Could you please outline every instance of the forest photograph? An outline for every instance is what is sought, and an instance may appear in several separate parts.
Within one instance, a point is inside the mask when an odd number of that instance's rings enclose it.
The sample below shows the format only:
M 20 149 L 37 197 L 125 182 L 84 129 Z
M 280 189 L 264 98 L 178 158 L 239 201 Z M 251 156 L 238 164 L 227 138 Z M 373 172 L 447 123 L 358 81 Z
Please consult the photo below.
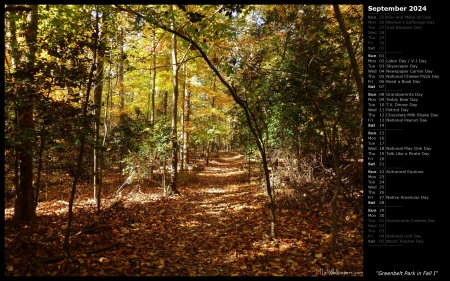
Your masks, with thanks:
M 363 276 L 363 5 L 281 4 L 277 5 L 225 4 L 93 5 L 6 4 L 4 10 L 4 275 L 10 276 Z

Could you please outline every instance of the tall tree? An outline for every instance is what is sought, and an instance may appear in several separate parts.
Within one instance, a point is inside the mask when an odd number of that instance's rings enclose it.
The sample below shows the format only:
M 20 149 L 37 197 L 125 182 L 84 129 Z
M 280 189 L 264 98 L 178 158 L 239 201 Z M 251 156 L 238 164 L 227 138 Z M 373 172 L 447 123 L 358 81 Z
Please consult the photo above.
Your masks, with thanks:
M 120 99 L 119 106 L 121 113 L 124 109 L 125 105 L 125 98 L 124 77 L 124 72 L 125 54 L 124 50 L 125 40 L 125 35 L 124 28 L 120 26 L 119 36 L 118 34 L 119 48 L 120 49 L 119 56 L 118 82 L 119 86 L 119 97 Z
M 176 34 L 172 34 L 172 75 L 173 83 L 172 106 L 172 122 L 171 126 L 172 130 L 171 132 L 172 152 L 172 170 L 169 184 L 166 191 L 167 195 L 179 194 L 179 191 L 177 189 L 178 160 L 178 150 L 177 129 L 178 89 L 178 72 L 177 49 L 177 38 Z M 171 19 L 171 28 L 175 30 L 175 21 L 173 13 L 173 5 L 170 5 Z
M 73 218 L 73 204 L 76 192 L 77 185 L 79 180 L 82 169 L 83 163 L 83 157 L 85 150 L 86 139 L 87 131 L 87 126 L 86 122 L 82 122 L 83 125 L 81 129 L 79 147 L 77 163 L 75 177 L 74 175 L 71 191 L 69 202 L 68 210 L 68 214 L 67 225 L 63 244 L 63 248 L 66 256 L 70 258 L 71 254 L 70 244 L 69 240 Z M 93 44 L 92 51 L 93 55 L 86 88 L 85 100 L 83 104 L 82 113 L 81 119 L 86 119 L 88 111 L 88 107 L 90 99 L 90 94 L 92 86 L 94 79 L 94 73 L 96 69 L 97 65 L 98 42 L 99 28 L 99 13 L 98 8 L 96 8 L 95 15 L 94 29 L 93 36 Z
M 152 77 L 152 82 L 151 97 L 150 101 L 151 101 L 150 119 L 150 123 L 154 128 L 155 120 L 155 105 L 156 85 L 156 76 L 157 72 L 156 67 L 156 29 L 153 25 L 152 28 Z
M 184 63 L 183 68 L 183 78 L 184 76 L 183 83 L 183 101 L 182 110 L 183 108 L 182 117 L 182 140 L 183 140 L 182 144 L 183 146 L 182 151 L 183 151 L 181 160 L 187 164 L 189 164 L 189 130 L 190 114 L 191 102 L 190 91 L 187 84 L 187 75 L 186 66 Z
M 39 20 L 38 5 L 30 5 L 31 10 L 28 14 L 25 39 L 29 50 L 26 54 L 26 65 L 27 81 L 20 90 L 21 100 L 18 109 L 18 122 L 19 132 L 23 138 L 18 148 L 19 172 L 19 181 L 16 192 L 16 198 L 14 210 L 14 217 L 16 221 L 32 221 L 35 211 L 33 201 L 33 161 L 34 139 L 34 123 L 33 119 L 34 111 L 34 94 L 35 87 L 33 87 L 35 79 L 35 63 L 37 47 L 38 22 Z
M 101 34 L 97 35 L 99 38 L 98 57 L 97 64 L 97 74 L 95 79 L 94 98 L 94 117 L 95 115 L 94 124 L 94 133 L 93 166 L 93 180 L 94 198 L 97 202 L 97 209 L 100 213 L 101 192 L 100 171 L 101 154 L 100 131 L 100 124 L 101 126 L 100 118 L 102 103 L 103 81 L 104 74 L 104 70 L 105 62 L 104 64 L 107 41 L 106 33 L 107 31 L 107 19 L 108 15 L 103 12 L 101 20 L 102 24 Z

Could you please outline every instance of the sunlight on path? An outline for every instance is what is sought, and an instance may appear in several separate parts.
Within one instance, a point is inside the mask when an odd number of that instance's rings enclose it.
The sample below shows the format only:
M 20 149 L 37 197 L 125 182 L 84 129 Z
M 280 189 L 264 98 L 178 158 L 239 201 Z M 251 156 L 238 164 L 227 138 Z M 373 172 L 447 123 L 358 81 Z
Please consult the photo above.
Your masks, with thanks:
M 274 241 L 268 241 L 269 223 L 267 200 L 264 190 L 257 184 L 248 184 L 246 171 L 242 170 L 243 156 L 236 153 L 220 152 L 218 158 L 213 158 L 203 171 L 192 175 L 192 182 L 187 181 L 180 189 L 181 195 L 171 197 L 162 195 L 160 189 L 145 193 L 140 191 L 124 196 L 113 204 L 114 197 L 105 206 L 114 206 L 101 218 L 95 213 L 93 204 L 75 205 L 74 233 L 71 237 L 74 258 L 48 263 L 42 262 L 63 254 L 61 249 L 67 206 L 54 201 L 43 204 L 48 212 L 39 214 L 40 223 L 32 242 L 21 253 L 7 252 L 8 264 L 11 268 L 25 267 L 21 271 L 34 270 L 31 275 L 116 276 L 313 276 L 315 272 L 333 262 L 326 258 L 329 229 L 310 228 L 308 217 L 299 210 L 278 210 L 277 215 L 278 238 Z M 33 266 L 26 269 L 27 263 L 10 263 L 23 257 L 25 252 L 34 254 Z M 343 270 L 343 257 L 333 263 L 335 268 Z M 14 234 L 4 241 L 7 248 L 13 240 Z M 84 226 L 95 222 L 93 229 L 85 231 Z M 356 264 L 360 265 L 361 257 L 355 256 Z M 354 247 L 350 254 L 356 252 Z

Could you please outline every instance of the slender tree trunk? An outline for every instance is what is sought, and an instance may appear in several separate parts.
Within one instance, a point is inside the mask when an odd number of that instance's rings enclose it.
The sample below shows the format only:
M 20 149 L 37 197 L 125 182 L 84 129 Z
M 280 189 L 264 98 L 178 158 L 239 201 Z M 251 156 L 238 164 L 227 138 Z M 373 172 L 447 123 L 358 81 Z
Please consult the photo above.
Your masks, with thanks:
M 345 22 L 340 11 L 339 5 L 335 4 L 333 6 L 335 14 L 335 17 L 338 22 L 341 31 L 345 41 L 345 46 L 349 55 L 350 60 L 352 68 L 353 76 L 355 80 L 357 86 L 358 94 L 360 105 L 360 110 L 361 116 L 363 116 L 364 108 L 364 104 L 363 97 L 364 91 L 362 79 L 360 74 L 358 65 L 356 60 L 355 53 L 353 49 L 351 39 L 346 27 Z
M 125 100 L 124 81 L 124 64 L 125 60 L 124 45 L 124 32 L 123 28 L 121 28 L 119 38 L 119 45 L 120 51 L 119 56 L 119 71 L 118 75 L 119 91 L 120 103 L 119 107 L 121 113 L 124 109 Z
M 94 156 L 93 158 L 94 162 L 93 181 L 92 181 L 94 188 L 94 197 L 97 201 L 97 211 L 100 212 L 100 186 L 99 167 L 101 150 L 100 149 L 100 114 L 102 107 L 103 80 L 103 74 L 105 51 L 106 39 L 105 35 L 106 27 L 106 15 L 102 15 L 102 23 L 103 21 L 102 30 L 102 36 L 103 38 L 99 40 L 101 45 L 98 51 L 97 70 L 96 85 L 94 91 L 94 106 L 95 104 L 94 113 L 95 118 L 94 121 Z
M 172 168 L 171 177 L 167 192 L 167 195 L 179 194 L 179 191 L 177 190 L 178 158 L 178 152 L 177 129 L 177 113 L 178 91 L 178 76 L 177 53 L 177 39 L 175 33 L 172 36 L 172 66 L 173 84 L 172 107 L 172 129 L 171 133 L 172 147 Z M 172 19 L 171 23 L 171 27 L 174 28 L 174 20 Z M 173 7 L 171 4 L 171 10 L 173 16 Z
M 108 134 L 108 128 L 110 127 L 109 122 L 110 124 L 109 120 L 108 111 L 111 110 L 110 104 L 110 100 L 112 88 L 111 81 L 112 83 L 111 76 L 111 65 L 110 63 L 109 70 L 107 76 L 108 77 L 107 90 L 107 94 L 106 99 L 105 97 L 106 103 L 104 109 L 104 113 L 103 122 L 104 126 L 103 135 L 102 146 L 105 147 Z M 101 164 L 100 173 L 100 181 L 102 181 L 103 175 L 103 171 L 102 169 L 104 161 L 104 157 L 101 157 L 101 161 L 100 166 Z M 110 61 L 111 59 L 111 51 L 110 53 Z
M 331 153 L 333 158 L 334 168 L 336 175 L 336 185 L 331 203 L 332 207 L 332 233 L 330 249 L 330 255 L 334 256 L 335 254 L 337 236 L 338 226 L 337 204 L 337 200 L 341 189 L 342 184 L 341 179 L 341 175 L 339 165 L 339 158 L 333 146 L 331 149 Z
M 156 29 L 153 25 L 152 30 L 152 49 L 153 53 L 152 58 L 152 65 L 153 69 L 152 76 L 152 82 L 151 101 L 151 108 L 150 123 L 154 128 L 155 118 L 155 104 L 156 84 Z
M 183 149 L 185 156 L 185 160 L 188 165 L 190 160 L 189 157 L 189 132 L 190 112 L 191 104 L 190 97 L 190 93 L 188 88 L 187 85 L 184 89 L 184 106 L 183 104 L 184 112 L 184 120 L 183 145 Z
M 33 214 L 35 215 L 35 214 L 39 199 L 40 188 L 41 182 L 41 175 L 43 163 L 42 158 L 43 153 L 45 145 L 45 136 L 44 134 L 41 138 L 38 155 L 38 167 L 36 183 L 36 188 L 34 202 L 34 207 L 33 205 L 34 210 Z M 35 216 L 33 217 L 33 221 L 34 223 Z
M 163 116 L 164 124 L 165 124 L 167 120 L 167 113 L 168 109 L 167 111 L 168 105 L 168 92 L 166 91 L 164 91 L 163 96 L 163 102 L 162 100 L 163 106 L 163 111 L 162 113 L 164 117 Z
M 209 159 L 210 149 L 211 143 L 212 142 L 208 141 L 206 146 L 205 157 L 205 164 L 208 165 L 209 165 Z
M 182 76 L 183 81 L 182 92 L 182 101 L 181 124 L 182 128 L 181 129 L 181 137 L 180 135 L 181 140 L 180 145 L 180 171 L 184 171 L 185 153 L 185 149 L 184 151 L 185 145 L 184 146 L 185 139 L 184 141 L 185 133 L 185 96 L 184 94 L 186 90 L 186 66 L 187 65 L 183 64 L 182 71 L 183 75 Z
M 73 181 L 69 202 L 68 213 L 67 226 L 63 245 L 63 249 L 67 257 L 70 258 L 71 253 L 70 250 L 70 246 L 69 237 L 70 239 L 71 226 L 73 218 L 73 203 L 79 178 L 82 168 L 83 157 L 85 149 L 86 138 L 86 134 L 84 132 L 80 137 L 80 145 L 78 158 L 77 163 L 77 169 Z M 93 58 L 87 84 L 86 93 L 86 98 L 84 102 L 83 107 L 82 118 L 85 118 L 87 115 L 88 105 L 90 98 L 90 93 L 93 81 L 95 68 L 97 61 L 97 53 L 98 37 L 99 29 L 98 31 L 99 16 L 97 12 L 96 17 L 96 28 L 94 38 Z
M 94 140 L 93 159 L 94 163 L 93 172 L 93 182 L 94 198 L 97 202 L 97 211 L 100 212 L 101 192 L 101 185 L 99 173 L 99 169 L 101 160 L 101 156 L 100 129 L 100 120 L 102 101 L 103 84 L 104 68 L 104 62 L 106 43 L 106 36 L 107 22 L 106 20 L 107 16 L 105 13 L 102 17 L 102 32 L 100 41 L 100 45 L 98 50 L 97 71 L 96 82 L 96 86 L 94 90 L 94 103 L 95 107 L 94 112 L 95 119 L 94 120 Z
M 19 153 L 19 182 L 16 194 L 14 220 L 24 222 L 30 222 L 34 217 L 35 212 L 34 208 L 33 191 L 33 158 L 34 136 L 34 123 L 33 119 L 34 109 L 34 103 L 33 99 L 34 95 L 33 87 L 30 87 L 34 84 L 35 62 L 35 57 L 37 49 L 37 42 L 38 22 L 39 18 L 38 11 L 38 5 L 30 5 L 32 11 L 28 14 L 27 27 L 29 31 L 26 35 L 26 42 L 30 50 L 26 53 L 27 68 L 29 75 L 27 85 L 21 91 L 21 99 L 18 111 L 18 123 L 19 131 L 23 139 L 22 139 L 18 149 Z
M 164 154 L 162 163 L 163 167 L 162 184 L 162 186 L 165 192 L 166 192 L 166 161 L 167 163 L 166 154 L 165 156 Z

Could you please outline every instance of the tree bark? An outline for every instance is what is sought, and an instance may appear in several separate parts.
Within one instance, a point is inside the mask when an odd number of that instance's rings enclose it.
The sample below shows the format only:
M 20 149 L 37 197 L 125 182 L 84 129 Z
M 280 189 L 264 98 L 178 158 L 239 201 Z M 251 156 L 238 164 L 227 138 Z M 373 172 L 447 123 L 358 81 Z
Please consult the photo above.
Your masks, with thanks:
M 183 64 L 182 73 L 183 71 L 183 76 L 182 97 L 182 102 L 181 123 L 181 127 L 182 125 L 181 132 L 180 155 L 180 171 L 184 171 L 185 153 L 185 124 L 185 110 L 186 112 L 185 106 L 186 100 L 185 102 L 186 96 L 185 98 L 186 86 L 186 66 L 187 65 Z
M 124 45 L 124 32 L 123 28 L 121 28 L 119 36 L 119 46 L 120 50 L 119 57 L 119 70 L 118 76 L 119 88 L 120 106 L 119 104 L 120 111 L 121 113 L 124 109 L 125 100 L 124 81 L 124 64 L 125 60 Z
M 187 86 L 188 85 L 186 85 L 184 93 L 184 106 L 183 104 L 184 112 L 184 121 L 183 144 L 184 148 L 183 149 L 185 156 L 185 160 L 188 165 L 190 160 L 189 157 L 189 129 L 190 115 L 191 103 L 190 96 L 190 92 Z
M 170 178 L 170 182 L 165 193 L 168 195 L 180 194 L 177 189 L 178 161 L 178 151 L 177 128 L 177 113 L 178 91 L 178 78 L 177 45 L 177 39 L 175 33 L 172 36 L 172 69 L 173 83 L 172 106 L 172 122 L 171 126 L 172 130 L 171 132 L 172 150 L 172 169 Z M 172 17 L 171 23 L 171 27 L 174 28 L 174 20 Z M 173 17 L 173 6 L 171 6 L 172 15 Z
M 20 93 L 21 97 L 21 101 L 18 110 L 18 123 L 19 131 L 22 137 L 21 142 L 18 147 L 19 161 L 19 183 L 16 190 L 16 198 L 14 210 L 14 219 L 18 222 L 29 222 L 33 220 L 35 213 L 33 195 L 33 161 L 34 139 L 34 122 L 33 118 L 34 110 L 34 106 L 33 97 L 35 93 L 33 87 L 35 71 L 35 58 L 37 47 L 38 19 L 39 21 L 38 9 L 38 5 L 30 5 L 31 11 L 28 15 L 27 22 L 27 27 L 26 42 L 29 48 L 26 58 L 28 74 L 28 80 L 27 85 L 22 88 Z
M 94 112 L 95 119 L 94 120 L 94 128 L 95 130 L 94 135 L 93 164 L 93 182 L 94 198 L 97 202 L 97 211 L 100 212 L 101 190 L 101 184 L 99 174 L 99 169 L 101 160 L 101 156 L 100 129 L 100 120 L 102 101 L 103 84 L 104 70 L 104 64 L 105 50 L 107 42 L 106 42 L 107 16 L 106 14 L 102 14 L 102 31 L 98 53 L 97 67 L 96 86 L 94 90 L 94 103 L 95 107 Z
M 152 32 L 152 53 L 153 51 L 152 60 L 152 65 L 153 69 L 152 78 L 152 83 L 151 100 L 151 104 L 150 123 L 153 129 L 155 121 L 155 104 L 156 84 L 156 32 L 155 27 L 153 27 Z
M 80 174 L 82 169 L 83 157 L 85 149 L 86 137 L 86 133 L 82 133 L 80 137 L 80 145 L 78 158 L 77 163 L 77 168 L 76 173 L 74 177 L 69 202 L 68 213 L 67 226 L 63 244 L 63 249 L 65 253 L 66 257 L 70 258 L 71 253 L 70 250 L 70 243 L 69 241 L 72 221 L 73 219 L 73 203 L 76 192 L 76 189 Z M 99 29 L 98 31 L 99 16 L 97 12 L 96 17 L 96 29 L 94 33 L 94 38 L 93 57 L 86 90 L 86 97 L 83 106 L 82 118 L 85 118 L 87 115 L 87 111 L 90 97 L 90 93 L 97 61 L 97 55 L 98 37 Z

